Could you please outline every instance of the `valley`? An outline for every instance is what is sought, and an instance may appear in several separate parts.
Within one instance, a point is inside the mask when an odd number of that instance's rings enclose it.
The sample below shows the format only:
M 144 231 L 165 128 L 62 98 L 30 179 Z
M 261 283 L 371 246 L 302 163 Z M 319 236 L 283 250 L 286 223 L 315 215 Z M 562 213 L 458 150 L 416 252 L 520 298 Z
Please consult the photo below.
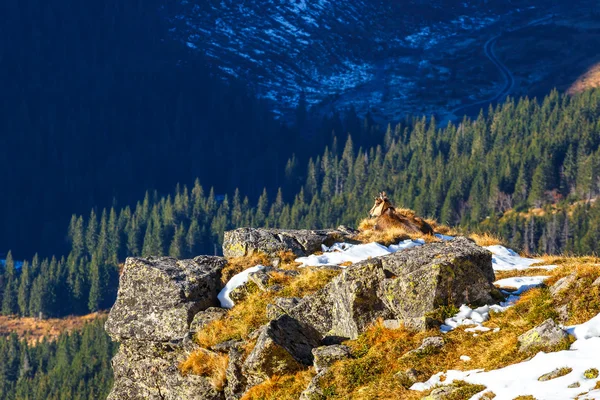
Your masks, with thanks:
M 319 113 L 327 114 L 334 110 L 355 109 L 362 115 L 368 113 L 382 123 L 402 120 L 408 115 L 434 115 L 441 123 L 479 114 L 479 110 L 510 96 L 539 96 L 555 88 L 569 88 L 586 70 L 569 68 L 558 49 L 568 49 L 572 54 L 568 59 L 589 66 L 597 60 L 592 44 L 582 45 L 581 38 L 596 38 L 597 8 L 593 2 L 577 1 L 577 8 L 562 2 L 514 2 L 503 5 L 494 2 L 432 3 L 427 5 L 414 1 L 402 7 L 386 1 L 378 5 L 358 1 L 342 9 L 325 0 L 314 3 L 268 3 L 267 17 L 258 19 L 257 5 L 250 1 L 236 8 L 228 2 L 203 6 L 186 0 L 169 10 L 170 34 L 214 66 L 226 80 L 230 76 L 248 82 L 257 95 L 268 101 L 276 114 L 290 119 L 302 96 Z M 575 31 L 568 36 L 556 35 L 544 40 L 546 54 L 541 59 L 537 57 L 544 49 L 533 51 L 539 32 L 562 30 Z

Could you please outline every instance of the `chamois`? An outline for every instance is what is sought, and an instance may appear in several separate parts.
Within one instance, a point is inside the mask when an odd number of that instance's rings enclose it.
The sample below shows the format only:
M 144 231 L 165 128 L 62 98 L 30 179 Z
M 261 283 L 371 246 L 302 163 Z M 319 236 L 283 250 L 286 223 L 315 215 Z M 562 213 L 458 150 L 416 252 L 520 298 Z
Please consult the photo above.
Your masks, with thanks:
M 375 199 L 375 203 L 369 213 L 371 217 L 377 218 L 374 230 L 386 230 L 390 228 L 400 227 L 405 229 L 407 232 L 429 234 L 433 234 L 434 232 L 433 228 L 427 222 L 411 213 L 400 212 L 395 209 L 387 197 L 386 192 L 381 192 Z

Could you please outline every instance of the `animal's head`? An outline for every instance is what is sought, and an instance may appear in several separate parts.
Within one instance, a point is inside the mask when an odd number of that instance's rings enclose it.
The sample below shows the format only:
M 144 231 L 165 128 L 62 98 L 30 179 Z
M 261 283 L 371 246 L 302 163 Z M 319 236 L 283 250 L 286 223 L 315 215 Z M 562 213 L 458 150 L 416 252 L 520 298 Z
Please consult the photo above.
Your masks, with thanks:
M 381 192 L 375 199 L 374 205 L 368 214 L 372 217 L 378 217 L 382 215 L 387 209 L 392 208 L 392 206 L 385 192 Z

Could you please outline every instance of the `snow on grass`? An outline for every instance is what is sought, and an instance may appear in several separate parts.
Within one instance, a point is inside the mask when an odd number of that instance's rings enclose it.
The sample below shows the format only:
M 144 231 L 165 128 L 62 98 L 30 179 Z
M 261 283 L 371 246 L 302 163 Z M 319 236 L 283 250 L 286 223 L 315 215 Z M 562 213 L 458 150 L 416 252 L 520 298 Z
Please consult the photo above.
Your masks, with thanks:
M 490 328 L 484 327 L 483 323 L 489 320 L 489 315 L 490 311 L 501 312 L 515 304 L 521 294 L 530 289 L 541 286 L 545 280 L 549 278 L 548 276 L 535 276 L 531 277 L 518 277 L 508 278 L 496 281 L 494 285 L 501 288 L 513 288 L 516 290 L 511 292 L 503 291 L 507 300 L 496 305 L 488 305 L 473 309 L 466 305 L 461 306 L 458 313 L 454 316 L 446 319 L 440 328 L 442 333 L 446 333 L 460 326 L 475 326 L 464 331 L 471 333 L 478 332 L 485 332 L 490 330 Z
M 265 267 L 261 265 L 257 265 L 257 266 L 249 268 L 233 276 L 227 283 L 217 296 L 222 308 L 226 308 L 230 309 L 234 306 L 234 302 L 230 297 L 230 293 L 238 287 L 248 282 L 249 276 L 250 273 L 257 272 L 265 268 Z
M 336 243 L 330 248 L 323 246 L 324 253 L 321 255 L 311 255 L 307 257 L 301 257 L 294 260 L 302 264 L 302 266 L 334 266 L 349 262 L 356 263 L 371 258 L 390 254 L 413 247 L 419 246 L 425 243 L 422 239 L 413 240 L 407 239 L 395 245 L 385 246 L 378 243 L 359 244 L 357 245 L 346 243 Z
M 541 262 L 543 260 L 521 257 L 519 254 L 512 250 L 500 245 L 485 246 L 485 248 L 494 254 L 492 261 L 494 270 L 498 271 L 515 270 L 522 270 L 530 268 L 534 264 Z M 555 266 L 535 267 L 549 270 L 555 268 Z
M 530 276 L 528 277 L 515 277 L 503 279 L 494 282 L 494 285 L 500 288 L 507 288 L 516 289 L 510 293 L 514 295 L 519 295 L 532 288 L 538 287 L 542 285 L 545 280 L 549 278 L 549 276 Z
M 594 390 L 598 379 L 586 379 L 584 373 L 587 369 L 600 367 L 600 337 L 595 336 L 587 339 L 580 339 L 573 343 L 570 349 L 552 353 L 540 352 L 530 360 L 515 364 L 499 369 L 486 372 L 481 369 L 466 371 L 451 370 L 435 374 L 427 381 L 414 384 L 410 389 L 420 391 L 428 390 L 436 386 L 449 384 L 457 380 L 462 380 L 472 384 L 478 384 L 486 386 L 485 390 L 471 398 L 471 400 L 481 399 L 484 393 L 490 391 L 496 395 L 495 400 L 510 400 L 520 396 L 530 395 L 537 399 L 550 400 L 583 399 L 600 399 L 600 390 Z M 572 368 L 571 372 L 563 376 L 546 381 L 538 381 L 539 376 L 562 368 Z M 568 387 L 576 383 L 578 387 Z

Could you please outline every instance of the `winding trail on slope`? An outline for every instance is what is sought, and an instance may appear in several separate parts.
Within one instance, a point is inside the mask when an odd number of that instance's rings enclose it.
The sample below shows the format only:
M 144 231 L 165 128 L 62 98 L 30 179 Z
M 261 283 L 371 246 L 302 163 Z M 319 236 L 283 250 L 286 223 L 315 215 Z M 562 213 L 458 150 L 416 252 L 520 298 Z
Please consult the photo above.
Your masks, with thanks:
M 487 58 L 499 69 L 503 76 L 504 84 L 501 90 L 492 97 L 470 104 L 461 106 L 451 111 L 451 113 L 458 117 L 461 110 L 464 110 L 482 105 L 486 105 L 499 100 L 508 95 L 513 89 L 515 82 L 514 76 L 511 72 L 497 57 L 494 50 L 494 47 L 497 41 L 503 34 L 499 34 L 489 39 L 484 46 L 484 52 Z
M 486 56 L 500 71 L 503 77 L 504 84 L 501 90 L 493 96 L 489 98 L 469 104 L 461 106 L 451 111 L 451 113 L 458 118 L 463 116 L 458 112 L 483 105 L 486 105 L 500 100 L 508 96 L 513 89 L 515 84 L 515 79 L 512 73 L 496 56 L 494 48 L 498 39 L 506 32 L 515 32 L 524 28 L 540 24 L 548 20 L 553 18 L 553 15 L 549 15 L 542 18 L 531 22 L 523 26 L 503 32 L 489 39 L 484 46 L 484 52 Z

